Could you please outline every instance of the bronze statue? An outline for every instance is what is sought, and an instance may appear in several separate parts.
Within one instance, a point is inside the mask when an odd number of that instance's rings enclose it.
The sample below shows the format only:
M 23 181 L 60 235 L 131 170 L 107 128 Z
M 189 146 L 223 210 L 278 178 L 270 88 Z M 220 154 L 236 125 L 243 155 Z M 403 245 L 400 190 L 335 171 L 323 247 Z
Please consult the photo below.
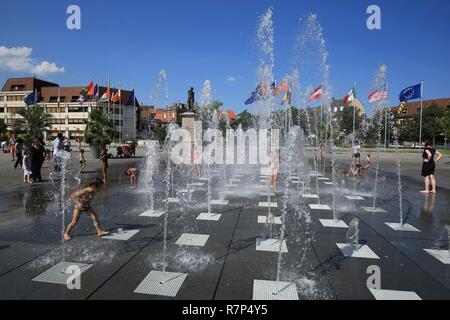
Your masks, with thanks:
M 194 108 L 195 100 L 195 96 L 194 89 L 192 86 L 188 92 L 188 96 L 187 107 L 188 111 L 192 111 Z

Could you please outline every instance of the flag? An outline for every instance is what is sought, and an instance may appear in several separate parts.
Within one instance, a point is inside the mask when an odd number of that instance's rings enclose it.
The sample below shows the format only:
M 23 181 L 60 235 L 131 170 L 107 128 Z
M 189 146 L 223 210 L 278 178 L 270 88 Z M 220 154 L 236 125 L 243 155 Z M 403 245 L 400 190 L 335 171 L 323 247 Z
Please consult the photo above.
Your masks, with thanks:
M 84 97 L 83 98 L 83 102 L 87 100 L 88 100 L 88 88 L 83 88 L 81 92 L 80 91 L 80 96 Z
M 115 96 L 114 94 L 111 100 L 112 102 L 116 103 L 120 102 L 121 98 L 121 91 L 120 89 L 116 92 Z
M 99 86 L 97 85 L 95 85 L 94 92 L 94 97 L 98 98 L 99 96 Z
M 128 99 L 125 105 L 127 106 L 130 105 L 134 105 L 135 95 L 134 91 L 133 89 L 132 93 Z
M 24 101 L 24 102 L 27 106 L 32 105 L 34 105 L 36 102 L 36 94 L 34 90 L 33 92 L 26 96 L 23 101 Z
M 276 85 L 276 81 L 274 81 L 271 86 L 272 92 L 274 96 L 278 96 L 278 90 Z
M 84 101 L 84 96 L 82 95 L 81 94 L 77 100 L 81 106 L 82 104 L 83 106 L 83 104 L 85 100 Z
M 310 95 L 309 101 L 311 101 L 316 100 L 321 98 L 323 93 L 323 84 L 321 85 L 317 88 L 316 88 L 311 96 Z
M 355 100 L 356 96 L 356 89 L 354 86 L 351 91 L 344 97 L 344 104 L 346 105 Z
M 286 94 L 285 95 L 282 99 L 281 101 L 281 105 L 284 105 L 285 102 L 288 101 L 288 105 L 292 104 L 291 103 L 291 99 L 292 95 L 290 90 L 287 90 Z
M 251 94 L 250 98 L 245 101 L 245 105 L 249 105 L 252 104 L 257 101 L 261 100 L 263 93 L 262 85 L 260 84 L 258 84 L 257 88 Z
M 285 81 L 283 81 L 279 86 L 277 89 L 278 94 L 280 94 L 286 92 L 287 92 L 287 85 Z
M 100 102 L 108 102 L 110 98 L 111 94 L 109 86 L 106 91 L 102 96 L 99 101 Z
M 399 98 L 400 102 L 406 102 L 410 100 L 417 99 L 422 97 L 422 85 L 420 84 L 416 84 L 418 85 L 411 86 L 401 91 Z
M 377 102 L 378 101 L 383 100 L 387 100 L 388 98 L 388 91 L 386 87 L 386 86 L 383 87 L 373 92 L 368 95 L 369 103 Z
M 94 82 L 92 81 L 91 81 L 86 90 L 87 90 L 87 96 L 94 96 L 95 94 Z

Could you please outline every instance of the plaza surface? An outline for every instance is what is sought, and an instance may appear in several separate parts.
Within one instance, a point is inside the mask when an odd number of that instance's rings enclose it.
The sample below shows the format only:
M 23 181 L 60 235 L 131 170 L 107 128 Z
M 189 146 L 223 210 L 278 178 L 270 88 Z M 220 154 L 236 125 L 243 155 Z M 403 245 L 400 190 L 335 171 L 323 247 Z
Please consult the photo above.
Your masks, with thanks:
M 139 190 L 130 189 L 128 180 L 122 172 L 127 168 L 140 165 L 144 159 L 118 160 L 110 161 L 110 182 L 96 197 L 93 205 L 99 214 L 103 227 L 112 230 L 119 228 L 134 231 L 128 240 L 99 239 L 95 235 L 91 221 L 84 216 L 73 232 L 73 240 L 61 246 L 61 220 L 53 196 L 56 191 L 49 182 L 24 186 L 21 182 L 22 170 L 13 170 L 8 155 L 1 154 L 0 162 L 0 299 L 142 299 L 249 300 L 259 296 L 253 291 L 262 283 L 254 280 L 271 281 L 276 279 L 278 252 L 261 250 L 261 237 L 267 234 L 264 218 L 268 209 L 258 205 L 269 200 L 259 195 L 261 183 L 259 168 L 237 168 L 234 172 L 228 171 L 227 179 L 236 178 L 224 198 L 229 204 L 212 206 L 213 220 L 198 220 L 199 215 L 206 212 L 206 181 L 198 181 L 189 204 L 184 202 L 169 204 L 167 271 L 186 275 L 175 297 L 139 293 L 135 291 L 150 272 L 162 270 L 163 230 L 164 217 L 140 217 L 148 208 L 145 194 Z M 353 180 L 343 174 L 348 168 L 348 153 L 338 152 L 336 156 L 338 165 L 336 206 L 339 217 L 347 226 L 354 217 L 359 218 L 360 244 L 367 247 L 369 256 L 358 257 L 338 247 L 346 242 L 345 236 L 348 229 L 324 227 L 320 220 L 333 218 L 330 210 L 312 210 L 308 204 L 317 204 L 317 199 L 304 199 L 303 207 L 311 216 L 311 224 L 305 224 L 290 207 L 287 212 L 286 235 L 280 279 L 293 284 L 299 299 L 382 299 L 393 298 L 450 299 L 450 265 L 442 262 L 424 249 L 431 249 L 443 226 L 450 223 L 450 160 L 447 155 L 438 165 L 438 192 L 435 196 L 418 193 L 423 188 L 420 173 L 420 154 L 401 154 L 404 212 L 405 222 L 421 231 L 395 231 L 385 223 L 399 223 L 399 209 L 395 154 L 382 154 L 380 164 L 379 200 L 376 205 L 386 212 L 367 212 L 361 208 L 372 206 L 373 172 L 358 180 L 354 190 Z M 69 290 L 66 285 L 36 281 L 37 277 L 62 261 L 63 250 L 67 262 L 91 265 L 82 273 L 80 290 Z M 395 291 L 369 290 L 367 286 L 368 266 L 379 266 L 381 273 L 381 289 Z M 332 207 L 332 187 L 324 180 L 320 180 L 320 203 Z M 212 178 L 213 199 L 222 199 L 224 181 L 220 173 Z M 83 177 L 83 182 L 100 175 L 99 161 L 88 160 L 88 171 Z M 278 193 L 270 199 L 279 207 L 271 209 L 277 217 L 280 213 L 284 196 Z M 330 162 L 325 163 L 324 178 L 331 179 Z M 159 192 L 155 209 L 163 209 L 162 196 Z M 355 189 L 362 200 L 349 200 L 346 195 L 353 195 Z M 157 179 L 157 189 L 162 190 L 164 182 L 161 177 Z M 274 238 L 278 237 L 279 225 L 273 225 Z M 73 169 L 77 166 L 74 152 Z M 178 191 L 186 185 L 176 185 Z M 70 220 L 70 211 L 66 216 L 66 221 Z M 278 188 L 283 191 L 282 180 Z M 49 173 L 44 169 L 44 178 Z

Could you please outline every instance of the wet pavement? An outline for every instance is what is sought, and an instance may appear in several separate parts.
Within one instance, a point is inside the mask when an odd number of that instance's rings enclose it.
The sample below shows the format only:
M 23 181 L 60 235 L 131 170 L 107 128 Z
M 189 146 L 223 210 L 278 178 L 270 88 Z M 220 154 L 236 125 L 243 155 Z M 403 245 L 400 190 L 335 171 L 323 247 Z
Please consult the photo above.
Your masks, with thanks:
M 111 160 L 109 184 L 95 198 L 93 206 L 99 214 L 102 225 L 109 230 L 120 228 L 140 231 L 127 241 L 110 240 L 97 238 L 90 220 L 83 216 L 73 233 L 73 240 L 63 245 L 61 241 L 62 218 L 54 197 L 60 190 L 49 182 L 24 186 L 21 182 L 21 171 L 12 169 L 8 158 L 1 154 L 0 165 L 3 181 L 0 192 L 0 299 L 167 299 L 252 300 L 254 280 L 276 280 L 278 252 L 256 251 L 257 239 L 268 234 L 266 225 L 257 223 L 258 216 L 267 216 L 267 209 L 258 207 L 258 203 L 268 199 L 258 195 L 259 168 L 246 168 L 237 173 L 244 175 L 232 194 L 224 197 L 231 202 L 225 206 L 213 206 L 213 212 L 222 215 L 219 221 L 197 221 L 197 216 L 206 210 L 206 186 L 198 187 L 190 200 L 185 198 L 178 204 L 170 204 L 168 223 L 168 271 L 188 274 L 175 298 L 133 293 L 151 270 L 162 270 L 163 232 L 164 217 L 157 218 L 139 217 L 147 208 L 148 199 L 145 193 L 129 188 L 128 178 L 123 174 L 126 168 L 139 165 L 143 159 L 127 160 Z M 431 249 L 443 226 L 450 225 L 450 191 L 447 186 L 450 176 L 450 166 L 448 157 L 438 165 L 438 195 L 421 195 L 420 165 L 414 155 L 402 155 L 402 171 L 404 222 L 418 228 L 420 232 L 393 231 L 385 223 L 399 221 L 399 200 L 394 153 L 382 155 L 378 205 L 387 213 L 369 213 L 360 208 L 372 206 L 373 172 L 357 180 L 355 190 L 365 199 L 360 201 L 344 198 L 354 190 L 354 180 L 345 176 L 347 161 L 344 154 L 338 154 L 336 207 L 339 218 L 348 224 L 355 217 L 359 218 L 360 244 L 368 246 L 380 259 L 345 257 L 336 244 L 345 242 L 348 229 L 324 228 L 318 219 L 332 219 L 332 211 L 312 210 L 307 205 L 318 201 L 313 199 L 304 199 L 296 207 L 290 202 L 287 208 L 286 241 L 288 252 L 282 255 L 280 280 L 295 283 L 299 299 L 375 299 L 367 286 L 368 266 L 379 266 L 381 273 L 381 288 L 386 290 L 413 291 L 422 299 L 450 299 L 450 264 L 444 264 L 423 249 Z M 81 275 L 81 290 L 70 290 L 64 285 L 31 281 L 37 276 L 64 260 L 68 262 L 92 264 L 90 268 Z M 209 235 L 205 247 L 182 246 L 175 243 L 183 233 Z M 320 181 L 320 204 L 332 205 L 332 187 Z M 98 161 L 91 160 L 88 164 L 89 173 L 83 174 L 81 184 L 100 175 Z M 213 199 L 219 199 L 224 184 L 222 174 L 217 174 L 212 179 Z M 156 209 L 162 209 L 163 171 L 157 181 Z M 277 202 L 279 208 L 271 210 L 279 216 L 283 202 L 282 194 L 277 194 L 271 201 Z M 325 177 L 331 178 L 330 163 L 326 162 Z M 280 226 L 273 226 L 273 238 L 278 238 Z M 291 198 L 296 198 L 295 185 L 290 184 Z M 76 180 L 68 183 L 70 189 L 76 189 Z M 75 173 L 78 164 L 74 160 L 71 167 Z M 66 223 L 70 218 L 70 209 L 64 216 Z M 175 191 L 187 186 L 176 184 Z M 180 173 L 175 180 L 180 181 Z M 305 216 L 312 220 L 309 224 Z

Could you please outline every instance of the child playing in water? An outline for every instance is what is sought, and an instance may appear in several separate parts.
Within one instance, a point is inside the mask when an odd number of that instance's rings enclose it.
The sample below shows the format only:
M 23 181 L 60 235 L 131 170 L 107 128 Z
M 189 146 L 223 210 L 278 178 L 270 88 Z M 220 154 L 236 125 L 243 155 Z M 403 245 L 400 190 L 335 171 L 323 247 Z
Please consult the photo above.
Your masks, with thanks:
M 370 169 L 372 160 L 371 158 L 371 154 L 367 154 L 365 163 L 364 168 L 365 169 Z
M 137 178 L 139 174 L 139 169 L 135 168 L 129 168 L 125 173 L 126 176 L 130 177 L 131 189 L 135 189 L 137 186 Z
M 80 159 L 80 172 L 84 172 L 83 171 L 86 167 L 86 161 L 84 156 L 85 152 L 84 149 L 80 149 L 79 153 Z
M 271 163 L 270 161 L 271 167 L 271 184 L 274 192 L 277 192 L 276 187 L 278 177 L 279 165 L 279 154 L 278 150 L 274 150 L 271 155 Z
M 64 240 L 67 241 L 71 240 L 70 233 L 72 229 L 76 226 L 79 220 L 82 213 L 88 214 L 93 221 L 98 237 L 100 237 L 110 234 L 101 228 L 100 225 L 97 214 L 96 213 L 91 206 L 91 202 L 93 197 L 99 190 L 99 189 L 103 184 L 102 180 L 96 179 L 90 183 L 83 189 L 75 192 L 69 197 L 74 205 L 72 221 L 68 226 L 64 234 Z

